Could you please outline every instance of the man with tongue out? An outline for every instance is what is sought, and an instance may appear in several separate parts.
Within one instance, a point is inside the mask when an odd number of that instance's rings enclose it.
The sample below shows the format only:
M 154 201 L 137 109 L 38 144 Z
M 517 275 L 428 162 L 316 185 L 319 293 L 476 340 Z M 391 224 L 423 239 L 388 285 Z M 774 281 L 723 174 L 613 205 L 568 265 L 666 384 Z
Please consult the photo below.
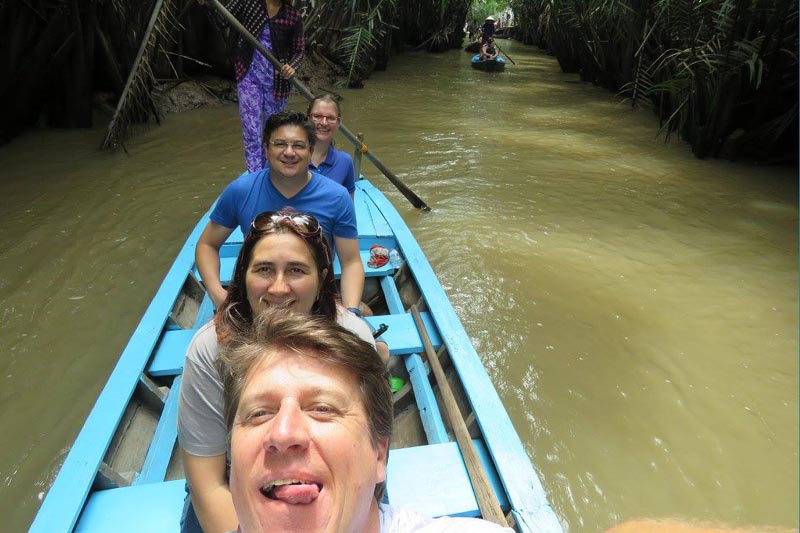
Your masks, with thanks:
M 320 318 L 288 314 L 269 309 L 254 319 L 253 328 L 228 344 L 218 361 L 225 399 L 225 416 L 230 436 L 230 490 L 242 533 L 293 531 L 357 533 L 402 532 L 485 532 L 512 531 L 482 520 L 466 518 L 430 519 L 407 510 L 395 509 L 379 502 L 383 496 L 389 442 L 392 430 L 393 403 L 383 361 L 372 346 L 338 324 Z

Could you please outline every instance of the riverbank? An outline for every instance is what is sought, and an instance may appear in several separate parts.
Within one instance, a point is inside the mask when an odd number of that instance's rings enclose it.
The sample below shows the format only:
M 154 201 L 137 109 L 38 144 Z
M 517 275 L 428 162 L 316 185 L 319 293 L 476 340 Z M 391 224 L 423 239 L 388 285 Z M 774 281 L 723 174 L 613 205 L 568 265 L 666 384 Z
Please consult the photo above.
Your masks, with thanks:
M 158 85 L 152 93 L 155 104 L 161 115 L 176 113 L 238 102 L 236 83 L 233 79 L 209 75 L 201 75 L 190 78 L 166 82 Z M 311 54 L 305 61 L 297 73 L 298 79 L 315 94 L 326 92 L 335 92 L 346 86 L 347 80 L 341 71 L 318 55 Z M 109 120 L 113 114 L 113 106 L 108 102 L 109 94 L 94 95 L 98 108 Z M 293 88 L 293 94 L 298 95 L 297 91 Z
M 767 0 L 756 3 L 722 2 L 645 4 L 636 9 L 621 9 L 615 4 L 594 5 L 563 1 L 519 0 L 514 7 L 520 35 L 524 42 L 546 48 L 555 55 L 564 71 L 579 74 L 582 80 L 600 85 L 654 111 L 659 118 L 660 131 L 685 139 L 697 157 L 720 157 L 733 160 L 749 159 L 766 163 L 798 164 L 798 57 L 798 3 L 781 0 Z

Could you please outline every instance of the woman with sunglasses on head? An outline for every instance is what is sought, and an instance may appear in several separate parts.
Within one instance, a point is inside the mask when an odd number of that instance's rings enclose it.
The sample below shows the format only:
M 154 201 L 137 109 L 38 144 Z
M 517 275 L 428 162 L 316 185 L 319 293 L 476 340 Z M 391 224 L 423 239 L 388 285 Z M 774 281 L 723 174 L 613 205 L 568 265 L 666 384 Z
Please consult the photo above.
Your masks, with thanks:
M 181 532 L 237 530 L 238 525 L 227 480 L 227 446 L 222 387 L 216 363 L 221 345 L 248 328 L 259 311 L 268 308 L 282 308 L 291 313 L 313 315 L 333 320 L 375 345 L 370 328 L 364 321 L 342 307 L 339 301 L 335 282 L 330 247 L 318 222 L 312 215 L 300 214 L 289 207 L 278 211 L 268 211 L 256 217 L 239 253 L 226 300 L 210 322 L 198 330 L 187 351 L 180 392 L 178 422 L 178 437 L 189 490 L 181 523 Z
M 333 95 L 325 93 L 315 97 L 309 104 L 307 114 L 315 128 L 316 141 L 309 168 L 329 178 L 345 187 L 353 199 L 355 188 L 355 178 L 352 157 L 346 152 L 338 150 L 333 146 L 334 136 L 339 127 L 341 120 L 341 110 L 337 100 Z

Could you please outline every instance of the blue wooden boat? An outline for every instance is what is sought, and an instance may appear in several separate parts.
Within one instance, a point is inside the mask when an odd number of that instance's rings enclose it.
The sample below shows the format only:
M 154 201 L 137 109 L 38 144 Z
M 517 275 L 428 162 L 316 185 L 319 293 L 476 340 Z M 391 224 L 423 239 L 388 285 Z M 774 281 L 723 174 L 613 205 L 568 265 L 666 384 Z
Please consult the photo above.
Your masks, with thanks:
M 471 60 L 471 65 L 473 68 L 490 72 L 500 72 L 504 71 L 506 62 L 499 54 L 496 58 L 490 59 L 481 59 L 480 54 L 475 54 Z
M 494 492 L 507 519 L 520 532 L 561 532 L 561 524 L 549 505 L 539 479 L 499 397 L 454 310 L 421 249 L 396 209 L 369 181 L 360 180 L 355 195 L 361 252 L 367 274 L 381 289 L 371 303 L 377 315 L 368 319 L 375 326 L 390 325 L 385 335 L 393 358 L 392 372 L 406 383 L 395 395 L 395 429 L 389 457 L 387 487 L 391 504 L 410 507 L 425 515 L 479 516 L 480 513 L 460 449 L 452 437 L 452 429 L 437 403 L 438 388 L 423 357 L 423 341 L 408 308 L 418 303 L 425 327 L 447 373 L 474 442 Z M 194 263 L 195 244 L 208 220 L 206 213 L 189 236 L 131 338 L 81 430 L 29 530 L 38 533 L 70 531 L 95 532 L 178 532 L 185 484 L 176 441 L 177 400 L 185 351 L 196 329 L 212 317 L 212 306 L 200 282 Z M 399 250 L 405 262 L 398 269 L 389 264 L 375 270 L 367 265 L 370 245 L 377 243 Z M 221 280 L 230 279 L 242 237 L 237 229 L 221 250 Z

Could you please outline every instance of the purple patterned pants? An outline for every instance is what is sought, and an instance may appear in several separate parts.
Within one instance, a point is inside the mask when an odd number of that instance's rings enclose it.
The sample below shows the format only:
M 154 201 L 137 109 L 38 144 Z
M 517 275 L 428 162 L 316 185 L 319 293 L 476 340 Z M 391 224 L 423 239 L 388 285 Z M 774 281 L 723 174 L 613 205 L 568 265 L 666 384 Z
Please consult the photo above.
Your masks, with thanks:
M 239 109 L 241 118 L 245 159 L 248 171 L 252 172 L 262 169 L 266 163 L 262 142 L 263 127 L 268 117 L 277 112 L 285 110 L 287 99 L 276 100 L 273 96 L 273 69 L 271 64 L 259 51 L 255 49 L 250 67 L 245 76 L 238 84 Z M 268 23 L 264 29 L 259 40 L 267 49 L 272 50 L 270 33 Z

